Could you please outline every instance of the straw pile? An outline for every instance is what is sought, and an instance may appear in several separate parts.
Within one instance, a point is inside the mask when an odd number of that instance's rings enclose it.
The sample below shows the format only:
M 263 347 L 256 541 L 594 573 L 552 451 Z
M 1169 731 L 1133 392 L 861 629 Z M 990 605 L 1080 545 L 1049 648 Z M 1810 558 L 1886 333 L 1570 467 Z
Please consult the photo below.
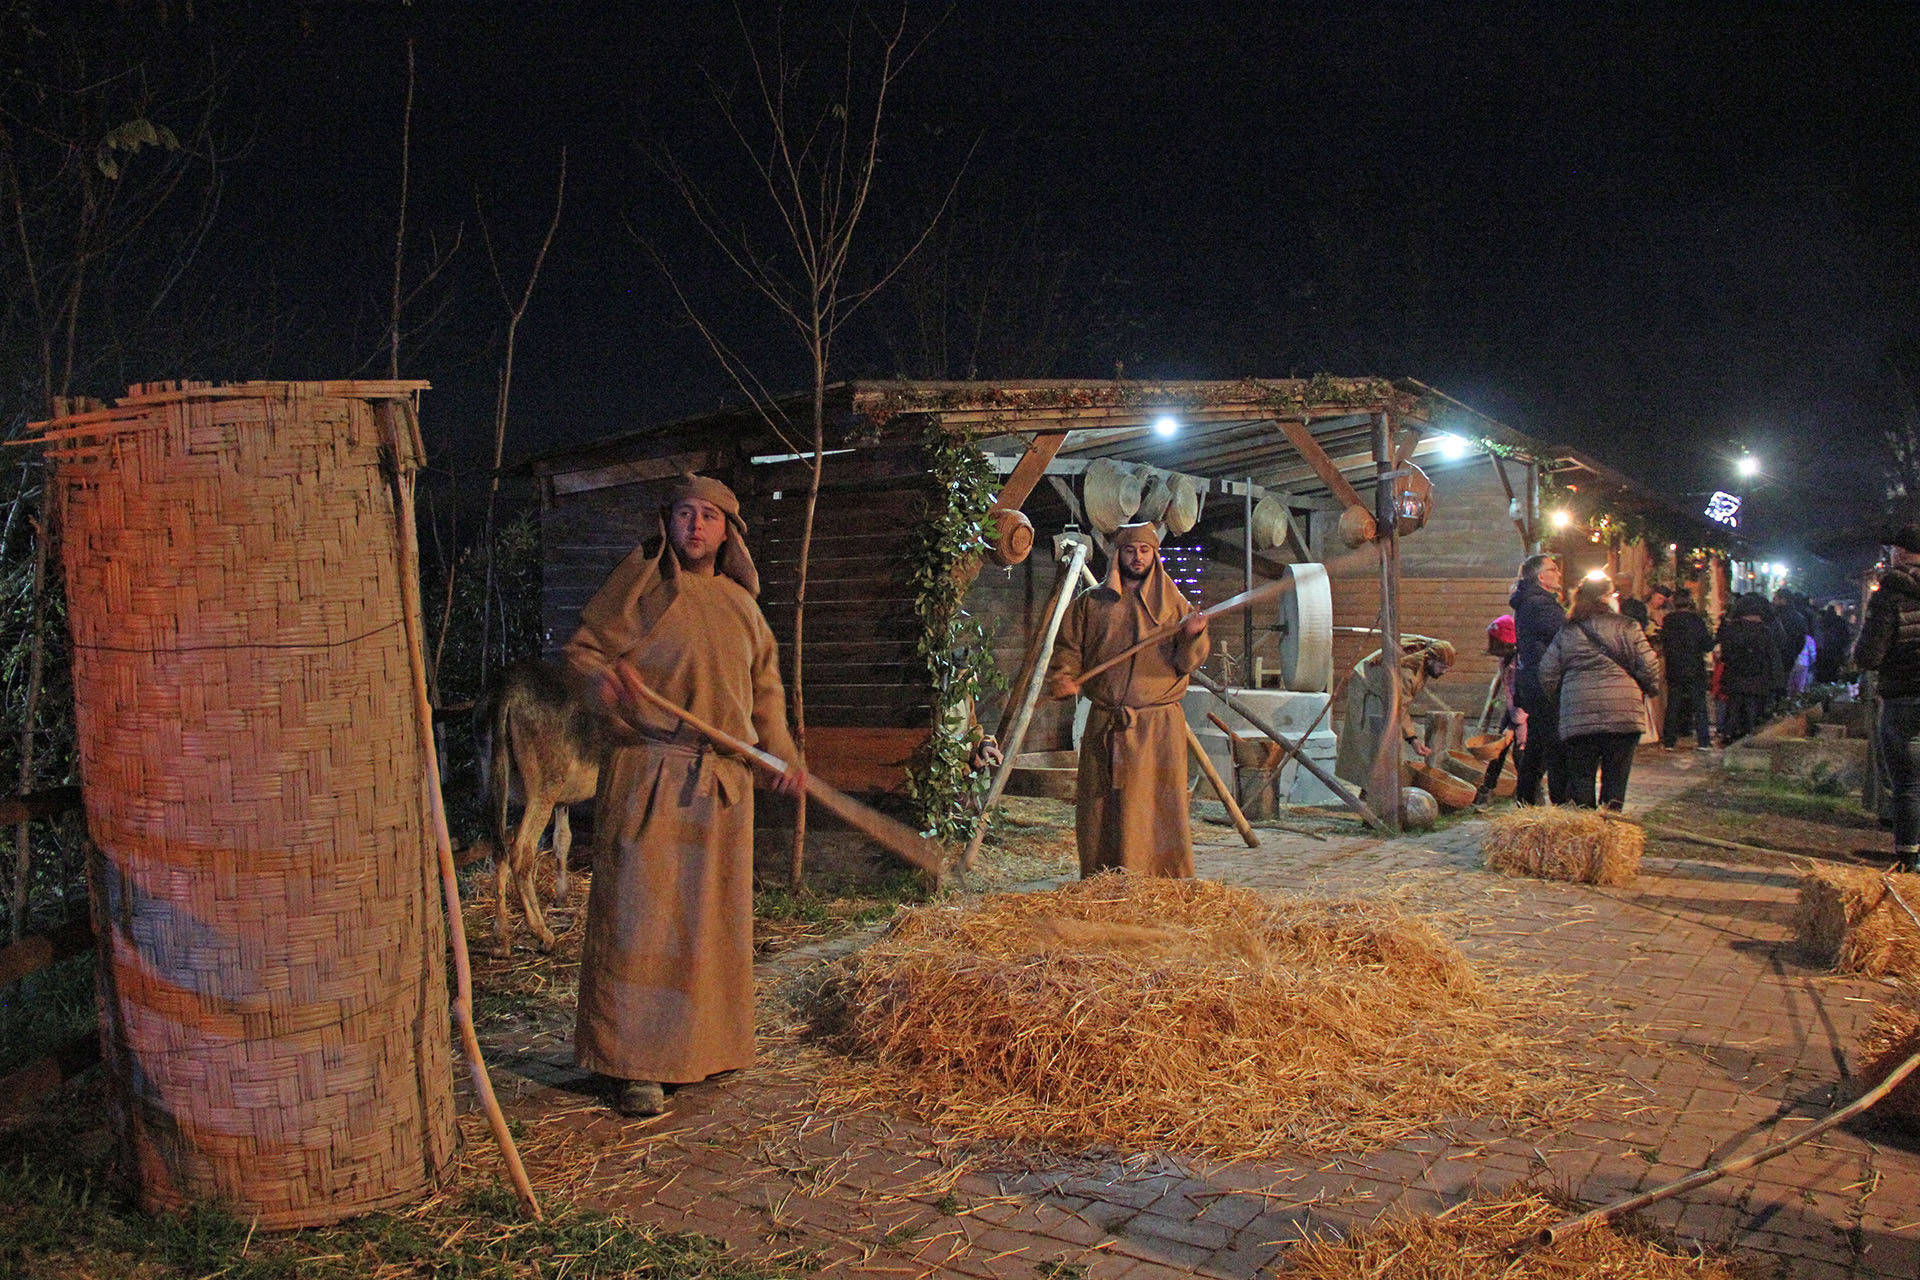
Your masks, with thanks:
M 1871 1089 L 1887 1077 L 1895 1068 L 1920 1051 L 1920 1004 L 1910 992 L 1905 1002 L 1883 1005 L 1878 1009 L 1860 1044 L 1859 1078 L 1862 1089 Z M 1902 1122 L 1910 1127 L 1920 1127 L 1920 1072 L 1911 1075 L 1874 1106 L 1875 1114 Z
M 1464 1116 L 1532 1117 L 1565 1093 L 1565 1080 L 1512 1024 L 1517 1002 L 1492 990 L 1429 924 L 1377 903 L 1276 899 L 1199 880 L 1149 879 L 1112 872 L 1044 893 L 996 896 L 971 909 L 928 907 L 906 913 L 888 936 L 839 964 L 812 995 L 813 1029 L 852 1060 L 824 1084 L 824 1106 L 903 1105 L 965 1139 L 1012 1138 L 1077 1145 L 1200 1147 L 1241 1156 L 1378 1146 Z
M 1596 811 L 1562 806 L 1527 806 L 1493 818 L 1483 848 L 1485 867 L 1507 874 L 1602 885 L 1629 884 L 1639 871 L 1646 838 L 1638 825 Z
M 1798 926 L 1799 941 L 1812 955 L 1837 970 L 1869 976 L 1920 977 L 1920 931 L 1888 892 L 1881 872 L 1822 863 L 1809 869 L 1802 878 Z M 1900 873 L 1887 875 L 1907 907 L 1920 914 L 1920 875 Z
M 1584 1280 L 1732 1280 L 1738 1273 L 1723 1259 L 1685 1254 L 1603 1224 L 1547 1248 L 1507 1258 L 1507 1247 L 1568 1215 L 1566 1209 L 1537 1194 L 1498 1203 L 1468 1201 L 1437 1216 L 1390 1217 L 1343 1240 L 1309 1240 L 1293 1249 L 1277 1276 L 1303 1280 L 1551 1280 L 1577 1276 Z

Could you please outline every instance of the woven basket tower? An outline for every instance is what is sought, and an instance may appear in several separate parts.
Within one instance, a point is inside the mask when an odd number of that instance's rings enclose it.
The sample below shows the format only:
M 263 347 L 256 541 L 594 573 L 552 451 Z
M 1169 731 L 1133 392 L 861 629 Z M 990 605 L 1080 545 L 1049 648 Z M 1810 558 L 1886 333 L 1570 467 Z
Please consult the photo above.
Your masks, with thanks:
M 412 400 L 424 382 L 137 386 L 114 407 L 45 424 L 63 524 L 79 741 L 89 830 L 99 852 L 91 868 L 104 1049 L 113 1119 L 149 1211 L 214 1200 L 268 1229 L 315 1225 L 421 1198 L 447 1166 L 454 1147 L 444 932 L 407 635 L 395 505 L 382 455 L 418 467 Z

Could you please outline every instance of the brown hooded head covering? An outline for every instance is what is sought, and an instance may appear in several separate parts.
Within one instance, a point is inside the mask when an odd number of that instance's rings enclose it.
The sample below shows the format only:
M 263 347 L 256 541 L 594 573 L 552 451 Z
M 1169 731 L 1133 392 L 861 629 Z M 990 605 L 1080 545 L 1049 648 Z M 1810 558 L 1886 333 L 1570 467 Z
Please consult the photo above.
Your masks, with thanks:
M 760 582 L 747 544 L 737 498 L 727 485 L 710 477 L 686 475 L 669 492 L 659 510 L 660 548 L 650 556 L 645 546 L 637 548 L 622 561 L 582 611 L 580 629 L 593 631 L 600 648 L 612 657 L 624 653 L 648 633 L 677 594 L 677 581 L 683 572 L 668 536 L 669 519 L 675 504 L 690 498 L 709 502 L 724 512 L 729 534 L 716 555 L 715 572 L 734 581 L 757 600 Z
M 1125 586 L 1119 571 L 1119 552 L 1122 547 L 1131 543 L 1143 544 L 1155 550 L 1154 564 L 1141 587 L 1141 599 L 1154 626 L 1160 626 L 1179 619 L 1189 612 L 1189 605 L 1167 572 L 1159 555 L 1161 540 L 1157 527 L 1153 523 L 1139 522 L 1120 526 L 1111 536 L 1112 560 L 1104 586 L 1117 594 L 1124 594 Z

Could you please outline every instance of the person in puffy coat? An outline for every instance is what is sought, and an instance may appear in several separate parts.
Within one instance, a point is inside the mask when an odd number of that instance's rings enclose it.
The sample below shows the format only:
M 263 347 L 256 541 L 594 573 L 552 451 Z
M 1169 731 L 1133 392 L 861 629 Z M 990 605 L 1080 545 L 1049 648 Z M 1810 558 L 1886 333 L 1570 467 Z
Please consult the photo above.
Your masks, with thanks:
M 1879 746 L 1891 784 L 1895 853 L 1904 871 L 1920 871 L 1920 525 L 1907 525 L 1888 538 L 1890 565 L 1881 575 L 1871 597 L 1853 657 L 1858 668 L 1878 672 L 1881 703 L 1878 728 Z
M 1525 715 L 1524 747 L 1519 752 L 1516 769 L 1516 801 L 1522 804 L 1538 804 L 1544 779 L 1549 800 L 1562 804 L 1568 799 L 1565 757 L 1550 696 L 1541 691 L 1538 673 L 1540 660 L 1567 617 L 1559 601 L 1563 570 L 1555 558 L 1545 553 L 1527 556 L 1509 598 L 1516 629 L 1516 655 L 1513 675 L 1514 707 Z
M 1661 667 L 1640 625 L 1617 612 L 1617 598 L 1610 578 L 1596 571 L 1579 585 L 1569 617 L 1542 657 L 1539 673 L 1542 690 L 1559 701 L 1558 727 L 1567 754 L 1572 804 L 1617 809 L 1624 804 L 1634 752 L 1646 724 L 1642 698 L 1656 695 L 1661 687 Z M 1600 781 L 1596 797 L 1596 770 Z

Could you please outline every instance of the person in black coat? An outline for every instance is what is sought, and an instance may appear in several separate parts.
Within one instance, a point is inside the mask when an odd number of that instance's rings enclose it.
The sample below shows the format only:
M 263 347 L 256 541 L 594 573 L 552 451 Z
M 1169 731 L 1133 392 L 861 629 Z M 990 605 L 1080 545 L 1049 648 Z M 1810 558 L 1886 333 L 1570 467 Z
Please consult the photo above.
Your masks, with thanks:
M 1854 663 L 1861 669 L 1879 672 L 1879 747 L 1891 785 L 1895 854 L 1905 871 L 1920 871 L 1920 525 L 1907 525 L 1890 537 L 1889 549 L 1890 566 L 1883 572 L 1871 597 L 1854 654 Z
M 1837 683 L 1841 678 L 1848 659 L 1848 651 L 1852 642 L 1852 630 L 1838 604 L 1832 604 L 1819 614 L 1816 621 L 1816 659 L 1814 676 L 1816 683 L 1827 684 Z
M 1549 800 L 1565 804 L 1570 793 L 1570 777 L 1558 728 L 1558 708 L 1541 687 L 1538 664 L 1567 618 L 1559 597 L 1563 571 L 1557 560 L 1547 554 L 1534 554 L 1525 559 L 1509 601 L 1514 617 L 1517 647 L 1514 676 L 1514 700 L 1516 708 L 1525 715 L 1524 740 L 1516 768 L 1516 800 L 1522 804 L 1539 804 L 1542 778 L 1546 780 Z
M 1723 663 L 1721 690 L 1728 703 L 1724 741 L 1729 742 L 1745 737 L 1759 727 L 1766 710 L 1784 682 L 1780 654 L 1781 647 L 1766 599 L 1755 592 L 1738 596 L 1721 625 L 1716 640 Z
M 1706 660 L 1715 642 L 1705 622 L 1695 610 L 1690 592 L 1682 588 L 1671 597 L 1659 638 L 1667 686 L 1667 700 L 1662 735 L 1663 745 L 1670 749 L 1691 729 L 1700 749 L 1712 746 L 1708 709 Z

